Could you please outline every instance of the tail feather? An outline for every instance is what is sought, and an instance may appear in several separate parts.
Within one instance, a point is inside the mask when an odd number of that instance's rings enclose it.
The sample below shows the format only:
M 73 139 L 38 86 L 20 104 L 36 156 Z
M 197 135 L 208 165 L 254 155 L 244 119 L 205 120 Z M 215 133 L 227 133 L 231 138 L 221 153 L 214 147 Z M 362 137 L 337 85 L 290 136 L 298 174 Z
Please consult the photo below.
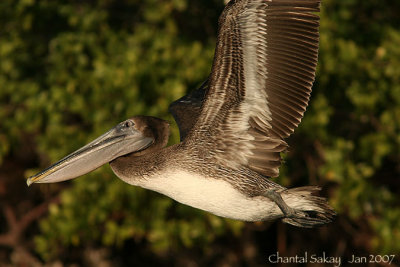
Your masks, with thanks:
M 282 198 L 288 206 L 298 212 L 295 216 L 291 217 L 286 217 L 282 219 L 283 222 L 297 226 L 302 227 L 310 228 L 316 226 L 320 226 L 332 222 L 336 214 L 334 210 L 330 207 L 326 199 L 322 197 L 315 195 L 317 193 L 322 189 L 317 186 L 306 186 L 304 187 L 299 187 L 285 190 L 281 192 Z

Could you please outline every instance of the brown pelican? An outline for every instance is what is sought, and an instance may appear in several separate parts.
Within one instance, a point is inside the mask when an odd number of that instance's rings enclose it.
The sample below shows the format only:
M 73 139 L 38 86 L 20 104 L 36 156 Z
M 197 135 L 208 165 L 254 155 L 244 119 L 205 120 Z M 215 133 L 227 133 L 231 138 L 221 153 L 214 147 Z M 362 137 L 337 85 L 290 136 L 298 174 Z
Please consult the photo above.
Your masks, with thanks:
M 317 65 L 319 16 L 314 13 L 319 12 L 320 0 L 232 0 L 226 6 L 220 18 L 216 49 L 211 72 L 205 83 L 197 90 L 173 103 L 170 108 L 180 128 L 181 142 L 165 148 L 169 135 L 169 125 L 166 121 L 152 117 L 137 116 L 122 122 L 100 137 L 41 172 L 29 178 L 27 183 L 51 183 L 71 179 L 87 173 L 108 162 L 115 174 L 126 183 L 159 192 L 180 202 L 224 217 L 247 221 L 256 221 L 280 218 L 285 222 L 299 227 L 312 227 L 330 222 L 334 214 L 325 199 L 314 195 L 320 188 L 311 186 L 288 189 L 268 179 L 278 176 L 281 159 L 280 155 L 287 147 L 285 140 L 299 124 L 308 104 Z

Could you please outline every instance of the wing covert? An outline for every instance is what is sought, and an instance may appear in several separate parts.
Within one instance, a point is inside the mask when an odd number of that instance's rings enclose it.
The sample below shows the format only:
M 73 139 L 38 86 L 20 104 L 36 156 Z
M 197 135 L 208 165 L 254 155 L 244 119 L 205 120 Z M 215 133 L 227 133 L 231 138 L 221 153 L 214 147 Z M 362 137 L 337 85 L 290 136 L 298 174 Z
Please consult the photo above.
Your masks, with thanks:
M 196 139 L 209 138 L 204 143 L 212 143 L 210 154 L 216 159 L 234 168 L 246 166 L 267 176 L 278 176 L 281 162 L 280 152 L 284 151 L 287 146 L 285 140 L 299 124 L 308 104 L 317 64 L 319 33 L 319 17 L 315 13 L 319 11 L 320 0 L 232 0 L 225 8 L 219 20 L 219 29 L 215 54 L 207 92 L 191 138 Z

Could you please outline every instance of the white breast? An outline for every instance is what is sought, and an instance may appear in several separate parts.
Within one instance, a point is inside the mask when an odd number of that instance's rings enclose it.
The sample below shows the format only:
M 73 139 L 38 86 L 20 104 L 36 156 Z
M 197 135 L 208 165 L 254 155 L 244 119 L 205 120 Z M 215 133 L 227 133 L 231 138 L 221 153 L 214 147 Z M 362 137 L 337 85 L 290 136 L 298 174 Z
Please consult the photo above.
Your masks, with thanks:
M 213 213 L 219 216 L 246 221 L 257 221 L 276 218 L 282 215 L 278 207 L 268 199 L 263 197 L 255 197 L 251 198 L 246 196 L 237 190 L 229 183 L 219 179 L 210 178 L 180 170 L 168 171 L 163 173 L 138 182 L 136 185 L 155 191 L 170 197 L 181 203 Z

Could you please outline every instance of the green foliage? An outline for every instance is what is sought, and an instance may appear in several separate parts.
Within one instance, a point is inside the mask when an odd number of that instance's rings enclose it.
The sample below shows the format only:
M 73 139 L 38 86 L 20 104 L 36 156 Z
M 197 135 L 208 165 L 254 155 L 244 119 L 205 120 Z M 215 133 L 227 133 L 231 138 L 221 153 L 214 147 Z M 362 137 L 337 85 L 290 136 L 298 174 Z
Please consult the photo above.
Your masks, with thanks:
M 318 169 L 320 177 L 338 185 L 331 200 L 339 212 L 346 213 L 354 220 L 361 218 L 367 221 L 377 234 L 372 246 L 382 253 L 400 252 L 400 241 L 398 233 L 400 226 L 399 188 L 398 186 L 400 177 L 398 167 L 400 156 L 400 68 L 400 33 L 399 28 L 400 20 L 393 10 L 399 10 L 400 6 L 398 2 L 350 1 L 336 1 L 328 0 L 324 2 L 321 24 L 320 62 L 317 82 L 310 108 L 304 119 L 304 126 L 314 125 L 310 128 L 302 127 L 307 135 L 314 135 L 322 144 L 324 164 Z M 324 104 L 317 104 L 322 100 Z
M 115 21 L 121 15 L 116 3 L 108 1 L 91 4 L 73 2 L 61 4 L 53 1 L 27 2 L 5 2 L 2 10 L 17 10 L 10 17 L 20 18 L 27 23 L 7 19 L 3 34 L 7 37 L 1 43 L 2 90 L 0 95 L 3 104 L 9 102 L 10 108 L 3 109 L 0 115 L 5 129 L 1 136 L 5 144 L 17 142 L 23 133 L 33 134 L 38 131 L 44 133 L 36 136 L 38 152 L 46 154 L 51 161 L 56 160 L 99 135 L 120 121 L 137 114 L 155 115 L 173 121 L 167 112 L 168 104 L 183 95 L 189 87 L 194 87 L 208 76 L 213 53 L 213 40 L 205 43 L 181 38 L 174 16 L 186 9 L 187 1 L 152 1 L 125 3 L 131 10 L 133 19 L 121 22 Z M 233 231 L 237 233 L 243 223 L 229 221 L 180 205 L 176 205 L 172 200 L 141 189 L 128 186 L 114 177 L 107 166 L 76 181 L 72 187 L 61 194 L 61 204 L 50 206 L 49 217 L 40 223 L 42 234 L 35 238 L 37 250 L 45 260 L 59 256 L 65 246 L 81 246 L 96 241 L 106 246 L 121 246 L 125 240 L 132 238 L 148 240 L 155 251 L 176 250 L 180 247 L 204 246 L 219 236 Z M 172 142 L 180 140 L 175 126 Z M 10 152 L 10 146 L 2 147 L 2 156 Z M 43 12 L 49 16 L 42 19 Z M 47 159 L 41 167 L 49 164 Z
M 238 234 L 243 223 L 226 220 L 183 205 L 177 205 L 171 200 L 158 194 L 138 188 L 132 187 L 115 178 L 110 170 L 103 168 L 102 170 L 89 174 L 84 178 L 77 180 L 72 188 L 63 192 L 61 196 L 61 206 L 55 204 L 50 207 L 49 217 L 41 222 L 40 226 L 43 234 L 35 238 L 37 250 L 45 259 L 50 259 L 60 255 L 58 248 L 62 246 L 80 246 L 97 241 L 106 246 L 122 246 L 125 240 L 133 238 L 140 240 L 145 239 L 149 241 L 154 252 L 177 251 L 182 247 L 198 247 L 206 249 L 207 245 L 214 241 L 217 237 L 227 233 L 227 231 Z
M 215 40 L 215 26 L 224 1 L 150 0 L 101 0 L 97 1 L 3 0 L 0 5 L 0 162 L 20 149 L 26 136 L 34 140 L 40 161 L 26 172 L 27 176 L 76 149 L 128 117 L 140 114 L 157 116 L 173 121 L 167 110 L 168 104 L 199 84 L 207 77 L 211 65 Z M 400 5 L 397 1 L 350 0 L 342 1 L 324 0 L 321 18 L 321 42 L 318 74 L 309 108 L 301 125 L 293 138 L 300 138 L 285 157 L 287 164 L 283 167 L 280 179 L 284 184 L 290 186 L 294 177 L 298 177 L 303 185 L 308 183 L 307 179 L 314 173 L 320 184 L 329 184 L 331 189 L 330 201 L 342 216 L 346 216 L 354 223 L 365 221 L 375 234 L 371 242 L 372 250 L 387 253 L 400 253 L 399 163 L 400 157 L 400 21 L 398 13 Z M 226 220 L 176 203 L 155 193 L 128 186 L 116 178 L 106 166 L 73 182 L 72 186 L 62 192 L 61 203 L 52 205 L 48 217 L 40 222 L 41 233 L 35 239 L 37 251 L 46 260 L 58 257 L 69 247 L 84 247 L 90 244 L 112 247 L 122 246 L 127 239 L 146 240 L 154 252 L 177 251 L 183 247 L 194 247 L 207 250 L 208 245 L 221 236 L 241 233 L 243 223 Z M 171 143 L 179 141 L 177 128 L 173 127 Z M 299 165 L 309 157 L 318 164 Z M 44 187 L 51 191 L 58 187 Z

